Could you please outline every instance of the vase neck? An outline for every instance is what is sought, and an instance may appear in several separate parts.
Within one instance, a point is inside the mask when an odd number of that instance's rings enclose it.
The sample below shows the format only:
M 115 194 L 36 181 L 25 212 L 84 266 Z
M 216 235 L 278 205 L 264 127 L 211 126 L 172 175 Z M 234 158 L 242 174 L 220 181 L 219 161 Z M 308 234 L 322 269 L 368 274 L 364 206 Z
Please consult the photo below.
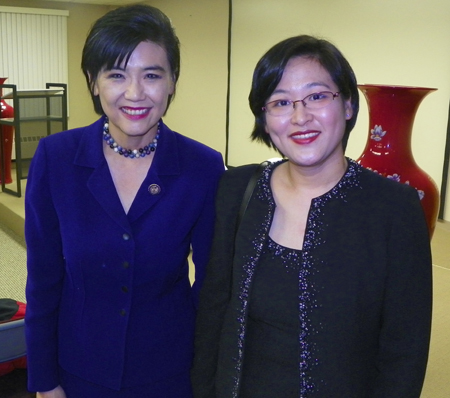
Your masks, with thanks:
M 359 85 L 367 101 L 369 110 L 369 135 L 366 148 L 375 154 L 385 155 L 392 154 L 404 157 L 405 160 L 413 158 L 411 147 L 411 139 L 414 120 L 417 110 L 424 97 L 434 90 L 426 88 L 394 86 Z
M 374 121 L 370 122 L 369 134 L 366 147 L 366 150 L 369 150 L 375 154 L 384 155 L 394 154 L 407 158 L 412 158 L 411 140 L 412 130 L 412 124 L 410 125 L 402 121 L 394 126 L 388 123 L 383 123 L 377 118 L 378 124 Z

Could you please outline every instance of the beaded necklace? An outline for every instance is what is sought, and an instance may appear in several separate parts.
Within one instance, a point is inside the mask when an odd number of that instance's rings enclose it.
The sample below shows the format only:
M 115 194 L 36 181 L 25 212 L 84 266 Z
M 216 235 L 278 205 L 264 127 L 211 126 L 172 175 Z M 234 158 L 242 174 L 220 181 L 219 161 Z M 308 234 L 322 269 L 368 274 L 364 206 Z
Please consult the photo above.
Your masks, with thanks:
M 155 151 L 157 146 L 157 142 L 159 138 L 160 130 L 160 121 L 158 124 L 158 129 L 155 137 L 152 142 L 142 148 L 135 149 L 133 150 L 124 148 L 117 144 L 117 143 L 109 133 L 109 127 L 108 118 L 106 118 L 104 123 L 103 130 L 103 138 L 106 142 L 110 148 L 120 155 L 130 158 L 141 158 L 146 156 L 150 154 Z

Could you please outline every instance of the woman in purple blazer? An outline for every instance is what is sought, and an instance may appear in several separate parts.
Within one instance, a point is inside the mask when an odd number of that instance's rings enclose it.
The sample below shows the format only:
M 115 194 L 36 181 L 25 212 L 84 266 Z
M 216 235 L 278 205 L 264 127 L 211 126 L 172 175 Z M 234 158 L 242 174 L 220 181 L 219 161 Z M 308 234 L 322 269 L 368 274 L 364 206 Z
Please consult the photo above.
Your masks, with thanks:
M 175 92 L 180 66 L 179 42 L 167 17 L 157 9 L 142 4 L 119 8 L 106 14 L 93 25 L 83 49 L 82 66 L 99 120 L 89 126 L 55 134 L 41 140 L 31 165 L 26 192 L 26 233 L 28 259 L 26 334 L 28 347 L 29 389 L 38 392 L 37 397 L 99 398 L 122 397 L 188 398 L 192 396 L 189 375 L 193 352 L 193 333 L 198 291 L 203 279 L 211 242 L 214 218 L 214 198 L 218 180 L 224 169 L 220 153 L 168 129 L 162 119 Z M 192 248 L 196 280 L 192 288 L 188 276 L 188 256 Z

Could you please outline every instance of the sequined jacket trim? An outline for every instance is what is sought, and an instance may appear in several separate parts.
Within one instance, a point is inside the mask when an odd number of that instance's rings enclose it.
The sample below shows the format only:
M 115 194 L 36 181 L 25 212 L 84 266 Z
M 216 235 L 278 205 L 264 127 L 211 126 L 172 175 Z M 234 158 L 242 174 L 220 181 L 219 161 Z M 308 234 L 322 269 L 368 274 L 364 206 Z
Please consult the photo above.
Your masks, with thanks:
M 314 347 L 306 338 L 309 333 L 317 333 L 310 321 L 310 314 L 316 304 L 316 294 L 315 287 L 311 285 L 308 278 L 318 266 L 312 252 L 323 243 L 322 232 L 324 227 L 321 215 L 325 204 L 331 200 L 345 200 L 348 189 L 353 189 L 359 186 L 358 173 L 362 170 L 351 160 L 344 176 L 334 188 L 320 197 L 313 200 L 309 214 L 304 238 L 302 266 L 299 275 L 299 309 L 300 331 L 299 335 L 300 353 L 300 361 L 299 365 L 300 373 L 300 398 L 306 397 L 308 392 L 314 390 L 315 385 L 307 369 L 317 361 Z M 275 208 L 273 197 L 270 187 L 270 177 L 277 164 L 271 164 L 264 169 L 261 177 L 258 181 L 258 189 L 256 193 L 259 199 L 268 204 L 268 210 L 263 222 L 258 229 L 258 233 L 252 241 L 253 252 L 245 257 L 243 282 L 239 290 L 239 297 L 241 304 L 238 318 L 240 326 L 238 336 L 239 356 L 235 358 L 237 375 L 234 377 L 233 398 L 238 397 L 245 339 L 249 292 L 256 267 L 269 232 Z
M 302 264 L 299 279 L 299 397 L 347 398 L 384 397 L 419 397 L 425 370 L 430 331 L 431 307 L 431 262 L 428 233 L 418 197 L 413 189 L 380 177 L 349 160 L 347 172 L 333 189 L 312 201 L 304 238 Z M 245 347 L 246 322 L 252 281 L 272 220 L 275 207 L 270 187 L 270 176 L 277 164 L 272 164 L 264 169 L 234 240 L 235 222 L 240 202 L 235 192 L 243 192 L 254 167 L 244 166 L 232 176 L 224 178 L 218 193 L 215 240 L 200 303 L 196 336 L 196 352 L 192 374 L 195 398 L 238 398 Z M 397 374 L 404 378 L 405 368 L 409 371 L 408 380 L 391 388 L 387 380 Z M 386 337 L 380 325 L 384 318 L 392 321 L 385 327 Z M 416 275 L 402 278 L 407 269 L 415 270 Z M 400 351 L 405 359 L 389 363 Z M 388 301 L 394 301 L 397 307 L 384 305 Z M 394 350 L 391 338 L 399 345 Z M 387 363 L 385 375 L 380 369 Z M 406 300 L 401 293 L 411 296 Z M 398 249 L 393 255 L 393 246 Z M 393 353 L 400 346 L 399 352 Z

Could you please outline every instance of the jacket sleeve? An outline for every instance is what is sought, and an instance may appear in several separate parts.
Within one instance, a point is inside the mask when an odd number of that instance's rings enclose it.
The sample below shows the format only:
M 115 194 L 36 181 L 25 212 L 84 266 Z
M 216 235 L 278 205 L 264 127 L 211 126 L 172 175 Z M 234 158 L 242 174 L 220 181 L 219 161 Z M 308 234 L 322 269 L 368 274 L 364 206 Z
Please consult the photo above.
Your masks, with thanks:
M 192 258 L 195 268 L 195 281 L 192 288 L 192 293 L 195 307 L 198 308 L 199 292 L 205 278 L 206 266 L 208 262 L 213 237 L 215 214 L 215 199 L 219 181 L 225 169 L 221 156 L 218 152 L 213 161 L 209 166 L 211 183 L 208 186 L 208 190 L 204 201 L 202 211 L 193 229 L 191 242 L 192 252 Z
M 64 274 L 64 262 L 58 217 L 53 205 L 49 181 L 51 171 L 48 166 L 45 140 L 41 140 L 33 159 L 28 177 L 25 200 L 25 232 L 27 247 L 27 264 L 28 272 L 26 288 L 27 308 L 25 321 L 26 325 L 27 356 L 28 368 L 28 385 L 30 391 L 45 391 L 53 389 L 59 384 L 58 373 L 58 345 L 57 328 L 59 305 Z
M 234 170 L 227 171 L 221 179 L 216 200 L 216 219 L 213 244 L 204 284 L 200 293 L 200 300 L 196 326 L 195 341 L 195 355 L 191 374 L 194 394 L 194 398 L 215 398 L 215 376 L 217 368 L 220 343 L 220 337 L 225 313 L 230 299 L 232 287 L 232 268 L 234 253 L 234 241 L 237 218 L 243 193 L 251 173 L 254 167 L 245 167 L 238 179 Z
M 396 210 L 388 242 L 389 269 L 385 287 L 384 301 L 379 344 L 379 354 L 377 365 L 379 376 L 374 385 L 374 398 L 419 398 L 423 384 L 427 362 L 431 329 L 432 297 L 432 266 L 429 236 L 423 212 L 416 192 L 411 189 Z

